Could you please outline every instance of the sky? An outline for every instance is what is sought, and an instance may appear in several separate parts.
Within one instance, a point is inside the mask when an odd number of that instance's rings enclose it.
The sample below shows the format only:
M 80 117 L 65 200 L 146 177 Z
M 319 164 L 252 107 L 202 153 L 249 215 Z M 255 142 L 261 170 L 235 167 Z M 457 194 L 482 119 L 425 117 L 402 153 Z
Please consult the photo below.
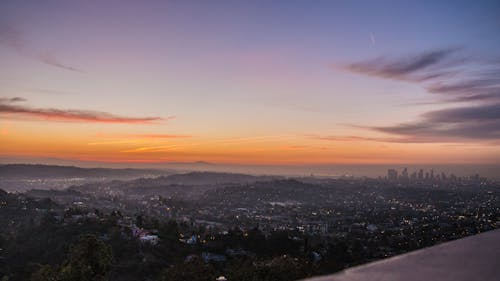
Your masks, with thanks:
M 430 163 L 435 164 L 500 164 L 500 1 L 91 1 L 2 1 L 0 6 L 0 159 L 33 162 L 54 159 L 88 162 L 129 164 L 203 161 L 211 163 L 261 165 Z

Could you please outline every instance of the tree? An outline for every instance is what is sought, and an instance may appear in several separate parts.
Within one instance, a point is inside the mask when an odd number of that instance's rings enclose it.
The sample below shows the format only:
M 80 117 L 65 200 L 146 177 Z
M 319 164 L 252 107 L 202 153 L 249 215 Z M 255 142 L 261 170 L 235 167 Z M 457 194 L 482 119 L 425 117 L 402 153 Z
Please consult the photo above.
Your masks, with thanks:
M 44 265 L 39 269 L 32 274 L 30 280 L 33 281 L 58 281 L 59 279 L 58 273 L 58 269 L 49 265 Z
M 107 280 L 107 274 L 110 268 L 112 261 L 112 255 L 111 248 L 95 237 L 91 235 L 87 235 L 82 237 L 72 248 L 71 246 L 69 254 L 60 271 L 60 280 L 65 281 L 102 281 Z
M 255 228 L 248 231 L 246 236 L 243 242 L 243 246 L 248 249 L 259 254 L 267 253 L 266 252 L 267 249 L 266 244 L 266 238 L 264 234 L 257 228 Z
M 171 267 L 165 270 L 162 274 L 161 281 L 183 281 L 187 280 L 194 281 L 211 281 L 216 279 L 217 275 L 214 269 L 211 264 L 206 264 L 199 260 L 195 260 L 190 262 L 178 264 Z
M 137 227 L 142 228 L 144 224 L 144 219 L 142 215 L 137 215 L 136 218 L 136 223 Z

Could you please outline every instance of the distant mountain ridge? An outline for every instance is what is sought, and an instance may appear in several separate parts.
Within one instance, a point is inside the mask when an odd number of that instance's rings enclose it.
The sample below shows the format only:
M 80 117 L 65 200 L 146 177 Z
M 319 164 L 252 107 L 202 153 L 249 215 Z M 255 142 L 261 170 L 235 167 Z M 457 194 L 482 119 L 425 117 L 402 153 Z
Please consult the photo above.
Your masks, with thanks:
M 161 188 L 175 185 L 178 186 L 210 186 L 224 184 L 248 184 L 263 181 L 282 179 L 284 177 L 276 176 L 256 176 L 243 174 L 208 172 L 189 172 L 187 173 L 182 173 L 156 177 L 152 178 L 141 178 L 130 180 L 118 180 L 106 183 L 108 187 L 117 188 L 124 190 L 151 188 Z M 94 184 L 87 184 L 85 185 L 72 187 L 75 188 L 88 188 L 94 186 Z
M 167 184 L 192 185 L 219 184 L 232 183 L 249 183 L 259 181 L 264 181 L 279 178 L 276 176 L 256 176 L 244 174 L 235 173 L 213 172 L 188 172 L 190 173 L 175 174 L 167 176 L 163 176 L 155 179 L 145 179 L 152 181 L 157 181 L 164 185 Z
M 63 178 L 80 177 L 84 178 L 101 177 L 136 176 L 148 174 L 158 176 L 167 174 L 172 172 L 162 170 L 148 169 L 124 169 L 102 168 L 84 168 L 73 166 L 63 166 L 36 164 L 7 164 L 3 165 L 0 165 L 0 178 L 6 179 L 33 178 Z
M 119 180 L 103 183 L 91 183 L 73 186 L 69 188 L 78 192 L 85 193 L 107 193 L 112 192 L 113 194 L 141 196 L 154 195 L 160 195 L 165 197 L 191 199 L 198 198 L 203 195 L 206 191 L 215 189 L 226 186 L 244 186 L 261 182 L 265 182 L 283 179 L 283 177 L 275 176 L 256 176 L 243 174 L 208 172 L 190 172 L 152 178 L 141 178 L 127 181 Z

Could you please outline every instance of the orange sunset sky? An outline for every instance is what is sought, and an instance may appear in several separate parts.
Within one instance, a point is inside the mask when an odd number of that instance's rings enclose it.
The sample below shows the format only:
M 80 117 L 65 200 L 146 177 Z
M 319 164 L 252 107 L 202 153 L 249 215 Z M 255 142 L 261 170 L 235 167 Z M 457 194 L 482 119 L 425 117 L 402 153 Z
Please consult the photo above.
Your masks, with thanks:
M 1 1 L 0 9 L 0 156 L 3 162 L 42 162 L 48 158 L 81 162 L 128 163 L 132 166 L 146 163 L 202 161 L 229 164 L 380 164 L 393 163 L 498 164 L 500 159 L 500 29 L 498 2 L 458 1 L 452 8 L 438 1 L 391 2 L 383 7 L 376 1 L 301 1 L 297 2 L 219 1 L 32 1 Z

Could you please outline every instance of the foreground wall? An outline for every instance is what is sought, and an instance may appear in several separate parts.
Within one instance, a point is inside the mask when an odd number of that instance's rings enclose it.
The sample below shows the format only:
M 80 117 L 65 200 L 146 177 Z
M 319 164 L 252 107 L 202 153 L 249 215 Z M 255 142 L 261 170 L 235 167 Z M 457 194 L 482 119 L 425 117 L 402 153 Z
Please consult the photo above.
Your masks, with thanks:
M 306 279 L 306 281 L 432 281 L 436 280 L 443 281 L 500 281 L 500 229 L 492 231 L 453 241 L 375 262 L 347 269 L 336 274 Z

